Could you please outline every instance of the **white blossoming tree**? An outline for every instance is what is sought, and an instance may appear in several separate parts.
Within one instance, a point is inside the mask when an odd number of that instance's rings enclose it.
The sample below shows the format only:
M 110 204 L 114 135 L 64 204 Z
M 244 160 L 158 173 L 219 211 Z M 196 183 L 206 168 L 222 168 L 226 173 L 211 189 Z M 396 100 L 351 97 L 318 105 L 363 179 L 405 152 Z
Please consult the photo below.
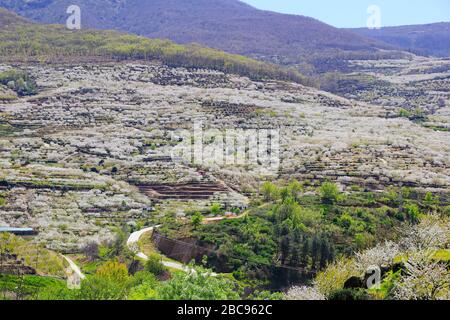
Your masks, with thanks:
M 326 300 L 325 295 L 319 292 L 317 288 L 316 287 L 300 286 L 294 286 L 293 288 L 292 286 L 284 296 L 286 300 Z
M 375 247 L 364 251 L 360 253 L 356 253 L 356 264 L 358 268 L 362 270 L 366 270 L 372 266 L 379 266 L 377 267 L 388 266 L 393 263 L 395 257 L 399 256 L 400 250 L 399 245 L 391 241 L 386 241 L 385 243 L 379 244 Z
M 431 252 L 421 252 L 411 255 L 405 265 L 405 275 L 401 276 L 400 280 L 396 283 L 393 295 L 395 299 L 404 300 L 435 300 L 442 299 L 446 300 L 450 299 L 450 293 L 449 289 L 450 285 L 450 274 L 445 264 L 431 259 Z

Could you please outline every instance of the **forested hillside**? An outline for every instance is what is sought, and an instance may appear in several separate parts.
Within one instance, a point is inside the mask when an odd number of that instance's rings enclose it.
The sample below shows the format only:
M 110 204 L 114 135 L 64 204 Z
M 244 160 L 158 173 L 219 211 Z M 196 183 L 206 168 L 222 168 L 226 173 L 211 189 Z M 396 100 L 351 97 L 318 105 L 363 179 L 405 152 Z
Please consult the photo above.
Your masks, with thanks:
M 268 59 L 297 60 L 299 56 L 308 57 L 313 53 L 325 51 L 333 52 L 337 51 L 376 52 L 378 48 L 386 49 L 392 47 L 382 42 L 363 37 L 349 31 L 336 28 L 309 17 L 284 14 L 259 10 L 237 0 L 120 0 L 104 0 L 92 1 L 82 0 L 76 3 L 82 10 L 82 28 L 113 29 L 128 32 L 152 38 L 165 38 L 180 43 L 196 43 L 233 53 L 260 57 Z M 35 21 L 43 23 L 65 23 L 68 16 L 65 10 L 74 2 L 69 0 L 43 0 L 21 1 L 1 0 L 0 5 Z
M 96 58 L 120 60 L 158 60 L 167 65 L 176 67 L 199 68 L 208 68 L 248 76 L 255 79 L 266 78 L 289 80 L 305 83 L 305 79 L 299 73 L 237 55 L 228 54 L 217 50 L 205 48 L 198 45 L 192 45 L 184 46 L 175 44 L 168 40 L 151 39 L 112 31 L 83 30 L 73 31 L 67 29 L 63 26 L 53 25 L 42 25 L 31 23 L 18 16 L 0 8 L 0 55 L 3 60 L 54 62 L 63 59 L 79 59 Z
M 371 30 L 366 28 L 354 29 L 349 30 L 364 36 L 379 40 L 415 53 L 425 55 L 431 55 L 441 57 L 446 57 L 450 56 L 450 23 L 433 23 L 435 24 L 389 27 L 385 27 L 379 30 Z

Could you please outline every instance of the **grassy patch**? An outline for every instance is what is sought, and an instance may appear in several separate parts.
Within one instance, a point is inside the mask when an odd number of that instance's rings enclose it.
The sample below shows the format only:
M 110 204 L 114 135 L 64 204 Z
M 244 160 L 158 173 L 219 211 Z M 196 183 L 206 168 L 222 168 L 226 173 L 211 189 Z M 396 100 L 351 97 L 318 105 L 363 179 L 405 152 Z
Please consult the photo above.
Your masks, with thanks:
M 152 240 L 152 233 L 150 232 L 146 232 L 148 233 L 144 233 L 139 240 L 138 245 L 141 251 L 142 252 L 146 255 L 149 256 L 152 254 L 153 254 L 157 253 L 157 249 L 156 249 L 154 244 Z
M 8 102 L 9 101 L 13 101 L 17 99 L 18 98 L 14 95 L 0 95 L 0 101 Z
M 10 275 L 0 275 L 0 300 L 11 299 L 32 299 L 36 297 L 42 289 L 47 288 L 54 288 L 61 289 L 66 287 L 66 281 L 58 279 L 46 277 L 39 276 L 35 276 L 27 275 L 23 277 L 14 276 Z
M 8 124 L 0 123 L 0 136 L 7 136 L 12 134 L 17 131 L 15 129 L 15 128 Z
M 57 276 L 64 277 L 65 275 L 65 263 L 62 257 L 56 252 L 43 248 L 24 239 L 13 235 L 2 235 L 1 242 L 4 247 L 9 250 L 9 252 L 17 255 L 19 259 L 23 259 L 26 265 L 35 269 L 41 275 Z
M 441 249 L 443 250 L 439 250 L 433 255 L 433 259 L 438 261 L 449 262 L 450 260 L 450 250 Z
M 54 181 L 33 179 L 34 180 L 18 180 L 12 181 L 0 180 L 0 184 L 19 187 L 38 188 L 58 189 L 63 190 L 89 190 L 93 189 L 102 190 L 107 190 L 107 184 L 81 183 L 75 183 Z
M 427 128 L 431 129 L 435 131 L 448 132 L 450 131 L 450 128 L 442 126 L 435 125 L 431 124 L 424 124 L 423 126 Z

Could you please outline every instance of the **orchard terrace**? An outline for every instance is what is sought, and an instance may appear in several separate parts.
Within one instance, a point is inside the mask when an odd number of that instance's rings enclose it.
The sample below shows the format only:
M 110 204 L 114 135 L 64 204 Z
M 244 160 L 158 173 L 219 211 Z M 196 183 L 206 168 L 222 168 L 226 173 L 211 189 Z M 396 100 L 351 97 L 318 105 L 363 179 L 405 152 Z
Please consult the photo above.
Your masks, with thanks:
M 202 119 L 205 130 L 233 128 L 251 130 L 274 128 L 280 131 L 280 168 L 271 178 L 283 180 L 294 178 L 316 185 L 325 180 L 337 181 L 343 190 L 358 185 L 371 190 L 380 190 L 389 185 L 404 185 L 430 190 L 448 198 L 450 182 L 450 132 L 437 130 L 398 116 L 398 110 L 392 106 L 373 105 L 343 98 L 319 90 L 284 82 L 254 82 L 246 78 L 208 70 L 189 70 L 158 65 L 129 63 L 116 65 L 91 65 L 31 66 L 25 67 L 36 77 L 40 94 L 0 104 L 0 121 L 3 133 L 0 139 L 0 189 L 7 202 L 0 209 L 0 225 L 26 225 L 39 230 L 38 241 L 44 241 L 51 248 L 69 251 L 79 249 L 86 241 L 112 239 L 112 227 L 120 223 L 136 224 L 154 214 L 172 213 L 182 215 L 185 209 L 202 208 L 217 202 L 227 206 L 243 207 L 249 202 L 245 194 L 255 191 L 266 176 L 261 174 L 258 164 L 230 165 L 205 162 L 201 165 L 173 162 L 170 155 L 179 142 L 172 139 L 176 129 L 191 130 L 195 119 Z M 174 200 L 154 199 L 148 194 L 139 192 L 138 186 L 152 185 L 169 186 L 178 184 L 201 184 L 219 186 L 209 199 L 176 200 L 178 205 L 173 205 Z M 429 118 L 430 123 L 449 126 L 450 107 L 447 99 L 446 104 Z M 11 68 L 5 64 L 0 69 Z M 156 211 L 148 210 L 155 205 Z

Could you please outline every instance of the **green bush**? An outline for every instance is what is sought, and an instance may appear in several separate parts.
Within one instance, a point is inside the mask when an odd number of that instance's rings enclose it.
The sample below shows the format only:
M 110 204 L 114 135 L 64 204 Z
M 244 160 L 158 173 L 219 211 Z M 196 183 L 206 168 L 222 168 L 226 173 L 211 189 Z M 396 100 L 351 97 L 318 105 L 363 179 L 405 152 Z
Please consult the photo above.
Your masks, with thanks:
M 425 205 L 428 209 L 432 209 L 434 206 L 439 204 L 439 198 L 438 196 L 434 196 L 431 192 L 427 192 L 424 197 L 423 201 Z
M 127 298 L 128 283 L 119 279 L 116 280 L 111 278 L 98 275 L 93 275 L 82 281 L 81 285 L 81 289 L 75 294 L 76 300 L 123 300 Z
M 166 267 L 163 265 L 161 256 L 157 254 L 151 254 L 148 259 L 148 260 L 145 265 L 145 270 L 150 273 L 156 276 L 161 276 L 165 274 L 166 272 Z
M 421 121 L 426 120 L 426 116 L 423 110 L 419 108 L 417 108 L 412 111 L 411 111 L 401 108 L 398 113 L 398 117 L 401 117 L 406 118 L 412 121 L 420 122 Z
M 289 191 L 291 196 L 298 201 L 300 199 L 301 195 L 303 192 L 303 187 L 301 183 L 296 180 L 294 180 L 288 185 L 288 189 Z
M 264 182 L 262 186 L 261 187 L 261 191 L 260 191 L 265 201 L 274 201 L 278 199 L 279 199 L 280 193 L 280 191 L 276 185 L 270 182 Z
M 450 206 L 446 206 L 444 209 L 445 214 L 450 217 Z
M 139 272 L 134 275 L 132 284 L 128 296 L 128 300 L 153 300 L 158 299 L 158 294 L 157 289 L 160 284 L 153 274 L 150 274 L 146 272 Z
M 406 210 L 406 216 L 409 221 L 413 223 L 417 223 L 419 221 L 420 211 L 418 206 L 414 204 L 408 204 L 404 206 L 405 212 Z
M 340 194 L 338 187 L 335 183 L 328 182 L 324 182 L 319 189 L 319 192 L 323 203 L 326 204 L 333 204 L 337 202 L 339 198 L 339 194 Z
M 386 195 L 386 199 L 389 205 L 390 204 L 392 206 L 398 206 L 400 203 L 400 198 L 399 193 L 398 193 L 396 188 L 392 187 L 389 187 L 387 190 Z
M 191 220 L 191 222 L 194 227 L 195 228 L 199 226 L 202 222 L 204 218 L 202 214 L 200 212 L 196 212 L 192 215 Z
M 282 200 L 283 201 L 284 201 L 288 198 L 290 197 L 290 190 L 286 187 L 285 187 L 280 190 L 280 196 Z
M 213 204 L 212 205 L 210 209 L 211 213 L 211 214 L 216 215 L 218 215 L 220 213 L 221 209 L 221 205 L 219 203 L 215 203 Z
M 36 82 L 32 79 L 30 75 L 25 72 L 17 70 L 11 69 L 13 70 L 8 70 L 0 73 L 0 84 L 6 85 L 9 89 L 13 90 L 20 96 L 26 96 L 33 95 L 37 93 Z
M 411 112 L 403 108 L 402 108 L 398 111 L 398 115 L 399 117 L 408 118 L 411 116 Z

